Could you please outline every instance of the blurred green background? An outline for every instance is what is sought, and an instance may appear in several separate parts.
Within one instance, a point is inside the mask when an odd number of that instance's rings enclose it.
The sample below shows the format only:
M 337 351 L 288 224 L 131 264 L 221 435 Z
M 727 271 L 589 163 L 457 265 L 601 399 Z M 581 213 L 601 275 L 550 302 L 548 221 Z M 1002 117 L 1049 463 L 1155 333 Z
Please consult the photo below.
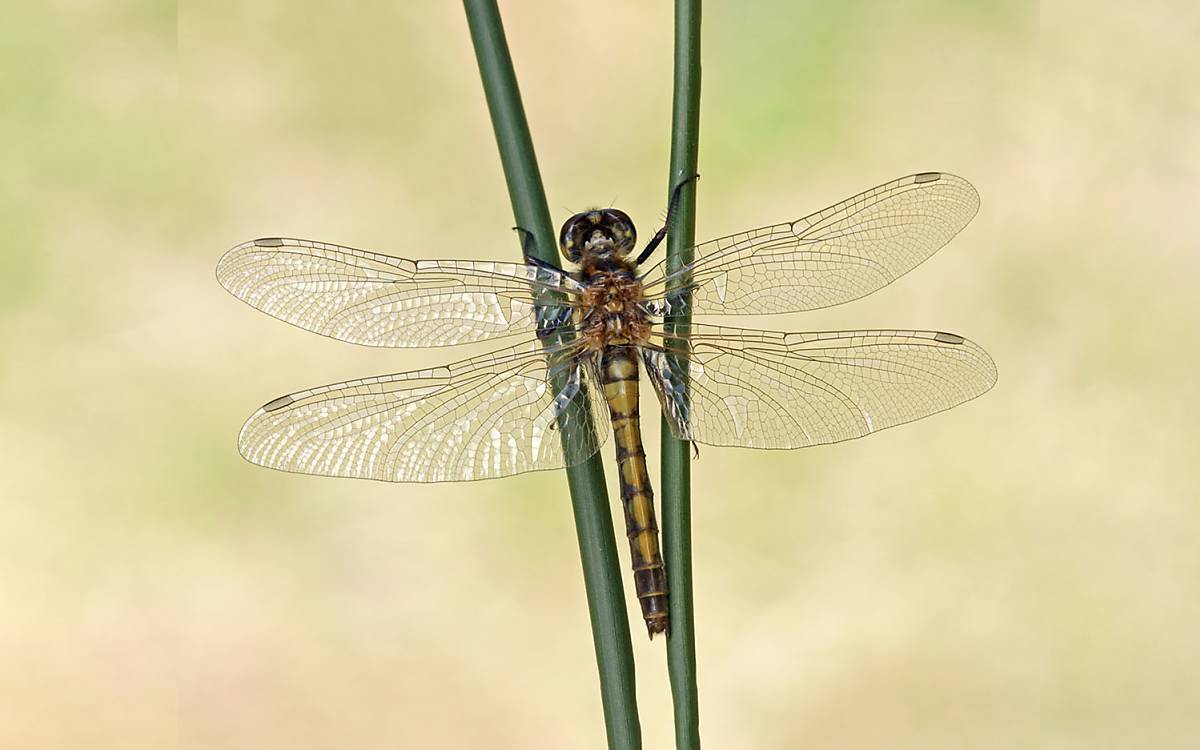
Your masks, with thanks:
M 435 0 L 169 3 L 56 0 L 7 6 L 0 36 L 0 254 L 0 456 L 0 746 L 7 748 L 191 748 L 602 747 L 603 726 L 574 531 L 561 472 L 466 485 L 410 486 L 291 476 L 246 465 L 234 450 L 240 422 L 263 401 L 303 387 L 459 358 L 469 350 L 389 351 L 353 348 L 282 324 L 232 299 L 212 278 L 223 250 L 250 237 L 285 234 L 412 256 L 515 259 L 519 249 L 460 4 Z M 706 3 L 699 239 L 799 216 L 902 173 L 946 169 L 971 178 L 984 199 L 980 215 L 947 249 L 888 289 L 850 306 L 762 322 L 773 328 L 927 327 L 966 333 L 989 349 L 1002 372 L 998 388 L 971 405 L 860 441 L 793 453 L 705 449 L 695 467 L 695 553 L 703 735 L 709 748 L 1190 748 L 1200 745 L 1200 510 L 1196 462 L 1197 244 L 1194 217 L 1200 206 L 1200 11 L 1195 3 L 819 2 Z M 652 229 L 665 207 L 670 96 L 670 3 L 503 1 L 502 6 L 555 221 L 587 205 L 615 203 Z M 663 644 L 644 641 L 632 610 L 645 746 L 670 747 L 671 723 Z

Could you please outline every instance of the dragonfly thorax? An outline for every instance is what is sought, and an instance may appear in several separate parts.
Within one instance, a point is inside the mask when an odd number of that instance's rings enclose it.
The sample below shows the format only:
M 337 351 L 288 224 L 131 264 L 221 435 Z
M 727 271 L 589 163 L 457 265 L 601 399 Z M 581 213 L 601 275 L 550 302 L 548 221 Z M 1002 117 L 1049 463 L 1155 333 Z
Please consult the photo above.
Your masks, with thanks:
M 590 349 L 598 351 L 611 344 L 641 343 L 648 337 L 650 329 L 642 304 L 643 294 L 641 283 L 632 272 L 634 264 L 618 258 L 607 269 L 603 263 L 598 268 L 586 262 L 592 258 L 585 258 L 585 290 L 582 301 L 582 321 L 583 335 Z
M 620 209 L 595 209 L 575 214 L 565 222 L 560 232 L 560 249 L 565 258 L 574 263 L 579 263 L 588 256 L 599 258 L 621 258 L 629 254 L 636 246 L 636 230 L 630 217 Z

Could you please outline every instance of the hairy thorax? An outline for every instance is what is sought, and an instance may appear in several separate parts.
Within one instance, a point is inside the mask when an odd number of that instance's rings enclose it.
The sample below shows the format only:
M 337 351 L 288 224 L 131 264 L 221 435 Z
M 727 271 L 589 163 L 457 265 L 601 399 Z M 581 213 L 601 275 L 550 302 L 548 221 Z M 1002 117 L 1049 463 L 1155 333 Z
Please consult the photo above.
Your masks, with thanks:
M 586 290 L 583 295 L 583 335 L 588 349 L 598 351 L 609 345 L 644 342 L 649 334 L 649 324 L 641 307 L 642 285 L 633 272 L 632 264 L 621 263 L 611 265 L 607 264 L 589 267 L 585 263 L 585 276 Z

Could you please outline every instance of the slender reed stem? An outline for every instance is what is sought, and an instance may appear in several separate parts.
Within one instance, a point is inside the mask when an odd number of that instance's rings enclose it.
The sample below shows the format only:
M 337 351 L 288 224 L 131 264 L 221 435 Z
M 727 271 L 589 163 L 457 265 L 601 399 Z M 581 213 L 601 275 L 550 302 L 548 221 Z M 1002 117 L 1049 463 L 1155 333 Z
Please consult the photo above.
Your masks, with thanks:
M 637 712 L 632 647 L 610 508 L 600 457 L 594 454 L 590 459 L 566 468 L 575 519 L 600 680 L 601 692 L 609 749 L 635 750 L 641 747 L 640 726 Z M 517 226 L 533 233 L 536 245 L 532 252 L 544 261 L 556 262 L 556 243 L 540 175 L 496 0 L 463 0 Z M 559 420 L 565 449 L 581 442 L 571 439 L 573 430 L 594 430 L 587 409 L 575 410 L 570 419 Z
M 664 417 L 661 462 L 664 548 L 669 590 L 670 632 L 667 646 L 668 668 L 673 699 L 676 746 L 677 750 L 697 750 L 700 746 L 691 550 L 690 445 L 673 437 Z M 668 196 L 680 182 L 697 174 L 701 72 L 700 53 L 701 0 L 675 0 L 674 83 L 671 148 Z M 668 270 L 677 270 L 693 260 L 690 250 L 694 243 L 696 185 L 695 180 L 683 188 L 668 236 Z M 678 330 L 690 324 L 690 305 L 676 306 L 686 311 L 666 317 L 669 330 Z

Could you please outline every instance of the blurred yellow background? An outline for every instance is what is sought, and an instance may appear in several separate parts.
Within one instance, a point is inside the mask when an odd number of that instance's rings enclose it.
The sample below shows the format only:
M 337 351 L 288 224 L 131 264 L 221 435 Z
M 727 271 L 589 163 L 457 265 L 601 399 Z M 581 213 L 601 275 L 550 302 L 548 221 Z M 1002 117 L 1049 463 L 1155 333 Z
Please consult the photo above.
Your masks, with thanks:
M 517 239 L 460 4 L 432 0 L 163 3 L 56 0 L 7 6 L 0 36 L 0 229 L 0 395 L 0 748 L 590 748 L 604 745 L 596 674 L 569 502 L 561 472 L 464 485 L 412 486 L 291 476 L 242 462 L 234 443 L 241 421 L 267 399 L 312 385 L 457 359 L 475 350 L 360 350 L 284 325 L 234 300 L 212 278 L 220 253 L 244 239 L 283 233 L 414 257 L 517 258 Z M 912 274 L 862 302 L 806 315 L 744 323 L 793 330 L 885 326 L 955 330 L 985 345 L 1001 368 L 998 388 L 967 406 L 860 441 L 793 453 L 705 449 L 695 467 L 696 604 L 703 734 L 707 748 L 1188 748 L 1200 745 L 1200 473 L 1196 470 L 1198 250 L 1194 217 L 1200 205 L 1200 10 L 1194 2 L 707 2 L 698 239 L 794 218 L 903 173 L 945 169 L 972 179 L 984 199 L 980 215 L 952 244 Z M 648 234 L 665 209 L 670 99 L 671 3 L 501 2 L 555 221 L 592 204 L 623 206 Z M 663 642 L 646 643 L 631 607 L 646 748 L 672 745 Z

